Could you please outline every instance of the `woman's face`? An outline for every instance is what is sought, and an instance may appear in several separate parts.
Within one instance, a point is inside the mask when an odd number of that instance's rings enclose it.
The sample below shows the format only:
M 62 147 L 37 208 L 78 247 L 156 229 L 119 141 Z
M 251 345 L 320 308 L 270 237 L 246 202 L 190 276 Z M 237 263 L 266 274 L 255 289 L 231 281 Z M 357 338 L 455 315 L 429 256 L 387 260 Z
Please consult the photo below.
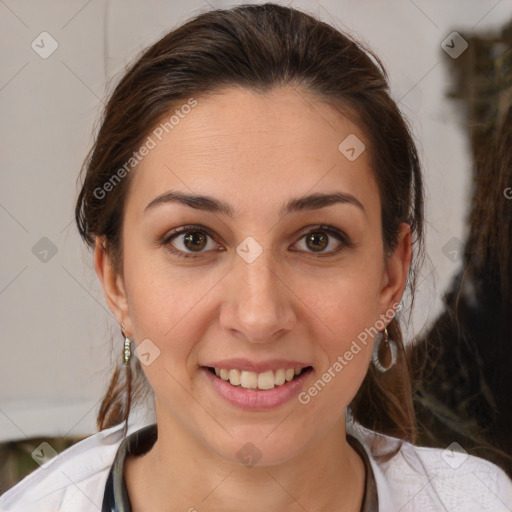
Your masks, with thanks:
M 154 143 L 134 173 L 127 200 L 123 228 L 124 276 L 113 276 L 98 249 L 95 264 L 102 279 L 109 304 L 128 335 L 134 337 L 146 377 L 154 390 L 158 425 L 172 425 L 222 457 L 238 463 L 247 451 L 262 464 L 273 464 L 293 458 L 343 422 L 345 410 L 362 383 L 371 358 L 373 339 L 362 333 L 376 325 L 380 331 L 391 319 L 393 305 L 400 301 L 409 265 L 410 241 L 407 225 L 402 225 L 404 237 L 387 264 L 384 259 L 378 189 L 370 168 L 369 141 L 362 130 L 329 106 L 320 102 L 302 90 L 289 87 L 262 94 L 235 87 L 208 97 L 197 97 L 195 107 L 181 110 L 178 124 L 149 133 Z M 291 368 L 308 369 L 289 382 Z M 170 200 L 169 192 L 189 197 L 186 201 Z M 327 200 L 334 193 L 340 200 Z

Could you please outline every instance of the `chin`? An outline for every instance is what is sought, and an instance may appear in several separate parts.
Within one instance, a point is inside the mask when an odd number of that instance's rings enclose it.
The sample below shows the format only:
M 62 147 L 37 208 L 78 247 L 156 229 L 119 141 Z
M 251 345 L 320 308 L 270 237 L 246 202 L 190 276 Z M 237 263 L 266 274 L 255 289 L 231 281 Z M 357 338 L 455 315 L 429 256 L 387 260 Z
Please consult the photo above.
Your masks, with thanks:
M 237 436 L 230 437 L 227 433 L 220 440 L 218 436 L 213 439 L 205 439 L 206 443 L 215 454 L 233 464 L 249 467 L 259 467 L 279 465 L 291 460 L 300 454 L 306 446 L 307 440 L 303 437 L 305 433 L 293 432 L 286 428 L 270 427 L 264 429 L 252 427 L 242 427 L 238 428 Z

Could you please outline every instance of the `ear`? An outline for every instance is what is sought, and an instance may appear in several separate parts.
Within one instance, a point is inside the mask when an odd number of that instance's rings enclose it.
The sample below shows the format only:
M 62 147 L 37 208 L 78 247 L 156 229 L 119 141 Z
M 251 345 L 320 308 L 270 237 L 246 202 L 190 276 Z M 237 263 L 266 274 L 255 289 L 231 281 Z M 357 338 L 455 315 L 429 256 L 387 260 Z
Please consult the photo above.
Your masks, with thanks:
M 379 306 L 383 315 L 391 309 L 395 310 L 403 295 L 411 262 L 412 248 L 410 226 L 406 223 L 401 223 L 399 227 L 400 228 L 397 245 L 394 251 L 387 259 L 383 276 L 382 286 L 379 293 Z
M 123 280 L 121 275 L 115 273 L 111 260 L 106 250 L 106 242 L 104 237 L 97 237 L 95 241 L 94 260 L 94 264 L 96 272 L 101 282 L 107 303 L 109 308 L 115 316 L 119 324 L 124 323 L 126 328 L 124 332 L 129 337 L 132 330 L 127 299 Z

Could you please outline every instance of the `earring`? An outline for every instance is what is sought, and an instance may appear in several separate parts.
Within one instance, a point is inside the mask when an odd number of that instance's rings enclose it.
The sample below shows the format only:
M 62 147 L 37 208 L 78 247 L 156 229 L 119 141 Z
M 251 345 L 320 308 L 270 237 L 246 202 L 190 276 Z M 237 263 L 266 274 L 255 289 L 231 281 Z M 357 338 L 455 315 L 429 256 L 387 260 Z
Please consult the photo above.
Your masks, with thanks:
M 129 362 L 131 357 L 130 343 L 130 339 L 127 337 L 125 338 L 124 349 L 124 359 L 123 363 L 124 365 L 128 365 Z
M 373 352 L 372 357 L 372 361 L 377 370 L 383 373 L 387 372 L 396 362 L 397 356 L 397 345 L 395 341 L 389 339 L 387 328 L 385 328 L 384 333 L 378 333 Z M 382 340 L 385 346 L 389 351 L 389 363 L 385 366 L 381 363 L 379 355 L 379 351 L 380 347 Z M 381 339 L 384 335 L 384 340 Z
M 125 328 L 124 323 L 121 323 L 122 333 L 123 337 L 125 337 L 124 348 L 124 359 L 123 364 L 127 366 L 129 362 L 131 357 L 131 351 L 130 346 L 131 340 L 124 334 L 124 330 Z

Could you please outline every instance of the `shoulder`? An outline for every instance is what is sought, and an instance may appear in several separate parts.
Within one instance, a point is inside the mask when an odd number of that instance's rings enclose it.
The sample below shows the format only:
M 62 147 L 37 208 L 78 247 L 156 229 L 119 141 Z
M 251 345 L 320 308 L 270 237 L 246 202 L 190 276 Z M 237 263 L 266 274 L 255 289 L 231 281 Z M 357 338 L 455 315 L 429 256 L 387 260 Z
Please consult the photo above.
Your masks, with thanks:
M 118 448 L 123 439 L 122 432 L 123 423 L 94 434 L 71 446 L 32 472 L 0 497 L 0 512 L 9 511 L 36 511 L 41 512 L 59 510 L 63 512 L 96 509 L 101 510 L 104 490 L 109 471 Z
M 510 512 L 512 508 L 512 482 L 504 471 L 489 461 L 468 454 L 458 445 L 451 445 L 446 449 L 421 447 L 376 433 L 354 423 L 351 432 L 361 440 L 369 456 L 375 476 L 379 498 L 379 512 L 389 512 L 399 510 L 403 512 L 445 511 L 484 512 Z M 397 454 L 387 461 L 380 460 L 379 455 L 399 447 Z
M 407 505 L 404 510 L 428 510 L 427 506 L 436 506 L 435 510 L 463 510 L 467 512 L 502 512 L 510 511 L 512 506 L 512 482 L 504 471 L 489 461 L 467 454 L 461 447 L 441 449 L 414 446 L 405 442 L 396 456 L 381 466 L 390 486 L 402 495 L 403 506 Z

